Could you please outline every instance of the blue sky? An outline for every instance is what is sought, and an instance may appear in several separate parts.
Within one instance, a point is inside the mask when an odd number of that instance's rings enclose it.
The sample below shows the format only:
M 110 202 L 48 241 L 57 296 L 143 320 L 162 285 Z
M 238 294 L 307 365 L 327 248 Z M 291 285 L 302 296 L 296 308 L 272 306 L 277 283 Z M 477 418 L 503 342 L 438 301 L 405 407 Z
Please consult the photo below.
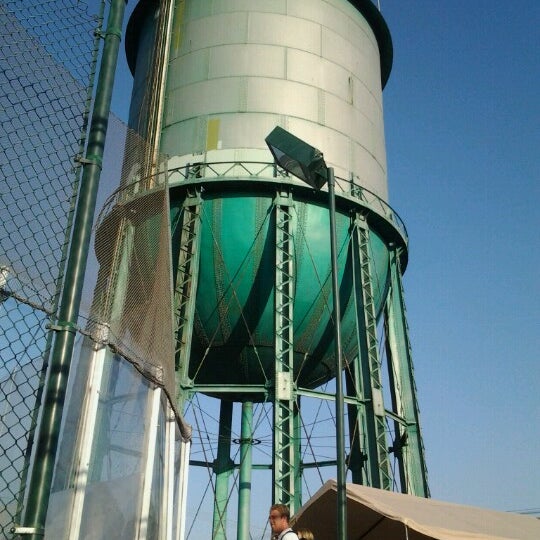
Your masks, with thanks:
M 393 36 L 395 65 L 384 93 L 385 121 L 391 203 L 405 221 L 410 236 L 410 262 L 405 278 L 405 290 L 432 497 L 504 510 L 540 508 L 540 337 L 540 288 L 538 279 L 540 238 L 540 102 L 537 94 L 540 83 L 540 2 L 531 1 L 489 1 L 381 0 L 381 8 Z
M 540 337 L 540 287 L 537 273 L 540 266 L 540 220 L 537 207 L 540 202 L 540 102 L 537 94 L 540 83 L 540 1 L 456 0 L 447 3 L 434 0 L 381 0 L 381 8 L 394 40 L 394 66 L 384 94 L 390 201 L 409 229 L 410 259 L 404 282 L 430 484 L 433 498 L 503 510 L 540 509 Z M 115 97 L 112 108 L 125 119 L 126 93 Z

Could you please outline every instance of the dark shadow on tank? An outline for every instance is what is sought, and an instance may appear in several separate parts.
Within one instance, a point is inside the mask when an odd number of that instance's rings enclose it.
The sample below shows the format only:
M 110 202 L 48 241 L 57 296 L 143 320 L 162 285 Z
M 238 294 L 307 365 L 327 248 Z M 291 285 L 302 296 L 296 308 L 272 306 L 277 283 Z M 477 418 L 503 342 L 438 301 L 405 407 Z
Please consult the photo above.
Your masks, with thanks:
M 275 215 L 271 213 L 268 230 L 270 231 L 265 238 L 258 265 L 253 278 L 253 284 L 243 306 L 239 306 L 241 314 L 224 343 L 211 348 L 204 361 L 206 365 L 219 366 L 223 369 L 203 370 L 196 376 L 196 382 L 200 384 L 210 384 L 219 382 L 221 384 L 264 384 L 268 379 L 273 377 L 273 361 L 268 361 L 268 353 L 257 355 L 255 349 L 261 346 L 264 350 L 268 347 L 273 347 L 273 343 L 263 344 L 253 343 L 256 330 L 262 320 L 266 306 L 273 295 L 274 285 L 275 253 L 275 240 L 271 232 L 275 230 Z M 194 376 L 198 369 L 199 362 L 194 363 L 194 359 L 199 359 L 205 354 L 198 340 L 193 340 L 190 367 L 190 377 Z M 229 286 L 233 287 L 235 283 L 231 282 Z
M 334 350 L 329 351 L 330 346 L 334 343 L 334 327 L 333 318 L 329 316 L 326 325 L 316 346 L 310 356 L 310 359 L 304 363 L 298 373 L 295 372 L 295 380 L 302 381 L 302 386 L 312 388 L 324 383 L 335 375 L 335 365 Z M 339 295 L 340 302 L 341 320 L 346 319 L 346 315 L 352 298 L 353 285 L 352 272 L 352 255 L 349 242 L 347 253 L 347 258 L 345 264 L 345 270 L 340 282 Z M 312 370 L 315 377 L 309 377 Z M 328 368 L 322 373 L 322 367 Z M 333 311 L 333 304 L 328 307 Z M 343 350 L 345 360 L 345 350 Z

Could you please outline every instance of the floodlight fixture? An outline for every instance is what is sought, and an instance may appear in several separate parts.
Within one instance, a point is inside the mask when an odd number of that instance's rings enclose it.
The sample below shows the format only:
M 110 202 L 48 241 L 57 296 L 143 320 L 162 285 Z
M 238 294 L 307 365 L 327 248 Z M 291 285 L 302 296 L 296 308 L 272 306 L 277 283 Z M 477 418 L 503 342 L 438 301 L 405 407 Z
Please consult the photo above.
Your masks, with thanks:
M 318 190 L 322 188 L 327 181 L 328 177 L 328 169 L 321 151 L 313 147 L 284 129 L 278 126 L 276 126 L 265 140 L 278 165 L 291 174 Z

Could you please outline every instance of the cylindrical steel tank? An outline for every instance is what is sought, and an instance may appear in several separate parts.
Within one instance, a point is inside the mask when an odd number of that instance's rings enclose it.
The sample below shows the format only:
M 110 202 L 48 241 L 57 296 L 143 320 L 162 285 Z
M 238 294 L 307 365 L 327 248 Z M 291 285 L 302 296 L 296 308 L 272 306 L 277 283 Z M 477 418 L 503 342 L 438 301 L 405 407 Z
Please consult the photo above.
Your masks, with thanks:
M 371 1 L 199 0 L 177 1 L 171 19 L 160 17 L 157 1 L 145 0 L 137 6 L 129 23 L 126 48 L 134 82 L 129 125 L 147 135 L 148 111 L 157 116 L 159 151 L 168 156 L 168 170 L 187 170 L 192 172 L 171 177 L 171 209 L 173 220 L 180 215 L 190 186 L 203 186 L 197 293 L 189 375 L 200 384 L 263 384 L 273 378 L 275 307 L 275 219 L 271 210 L 280 191 L 288 191 L 293 205 L 294 271 L 294 330 L 295 380 L 299 386 L 314 388 L 335 375 L 331 312 L 329 227 L 327 198 L 292 178 L 273 174 L 271 167 L 259 173 L 250 164 L 273 161 L 264 138 L 278 124 L 324 152 L 325 159 L 340 180 L 337 184 L 337 227 L 344 355 L 351 360 L 357 354 L 356 327 L 350 245 L 351 215 L 365 213 L 370 221 L 370 266 L 374 281 L 374 303 L 379 314 L 388 288 L 389 242 L 407 243 L 402 230 L 394 222 L 396 216 L 387 205 L 387 182 L 382 103 L 382 90 L 391 69 L 392 49 L 389 33 L 380 13 Z M 154 50 L 157 37 L 166 32 L 167 59 L 160 84 L 150 75 L 155 65 Z M 173 228 L 173 261 L 179 258 L 179 232 Z
M 386 199 L 387 185 L 382 98 L 382 88 L 389 75 L 392 53 L 390 36 L 382 17 L 370 0 L 294 1 L 275 0 L 263 1 L 232 0 L 217 2 L 206 0 L 178 1 L 172 25 L 165 101 L 163 105 L 161 151 L 171 156 L 171 167 L 191 162 L 242 161 L 269 160 L 264 138 L 276 125 L 280 125 L 324 152 L 326 163 L 334 167 L 336 176 L 346 178 Z M 148 68 L 152 61 L 157 2 L 147 0 L 139 3 L 131 19 L 128 34 L 128 58 L 135 77 L 130 125 L 137 127 L 143 122 L 139 115 L 146 110 L 143 102 L 148 101 Z

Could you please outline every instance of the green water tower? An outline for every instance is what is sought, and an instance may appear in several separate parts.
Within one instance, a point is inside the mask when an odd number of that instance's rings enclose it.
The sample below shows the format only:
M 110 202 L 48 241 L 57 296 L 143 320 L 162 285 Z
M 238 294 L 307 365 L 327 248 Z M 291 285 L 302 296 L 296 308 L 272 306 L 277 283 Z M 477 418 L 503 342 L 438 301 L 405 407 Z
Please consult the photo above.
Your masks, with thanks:
M 401 279 L 408 258 L 406 227 L 388 202 L 382 92 L 392 65 L 392 45 L 388 28 L 376 5 L 368 0 L 257 1 L 235 0 L 177 0 L 173 2 L 139 1 L 127 26 L 126 49 L 134 81 L 129 123 L 164 160 L 169 189 L 175 310 L 177 400 L 188 418 L 195 413 L 195 397 L 219 411 L 215 431 L 207 430 L 195 418 L 192 464 L 210 471 L 213 496 L 212 538 L 226 538 L 233 500 L 236 507 L 238 538 L 249 538 L 251 505 L 257 491 L 252 476 L 266 474 L 268 500 L 288 504 L 294 514 L 305 500 L 307 483 L 317 489 L 328 474 L 334 476 L 339 463 L 344 464 L 348 482 L 423 496 L 429 496 Z M 335 237 L 343 371 L 337 374 L 328 198 L 327 187 L 314 188 L 276 164 L 265 139 L 278 126 L 320 150 L 335 175 Z M 314 428 L 306 419 L 335 398 L 336 375 L 345 388 L 346 446 L 343 456 L 336 452 L 334 423 L 321 428 L 330 443 L 325 450 L 315 448 Z M 196 452 L 198 431 L 211 450 Z

